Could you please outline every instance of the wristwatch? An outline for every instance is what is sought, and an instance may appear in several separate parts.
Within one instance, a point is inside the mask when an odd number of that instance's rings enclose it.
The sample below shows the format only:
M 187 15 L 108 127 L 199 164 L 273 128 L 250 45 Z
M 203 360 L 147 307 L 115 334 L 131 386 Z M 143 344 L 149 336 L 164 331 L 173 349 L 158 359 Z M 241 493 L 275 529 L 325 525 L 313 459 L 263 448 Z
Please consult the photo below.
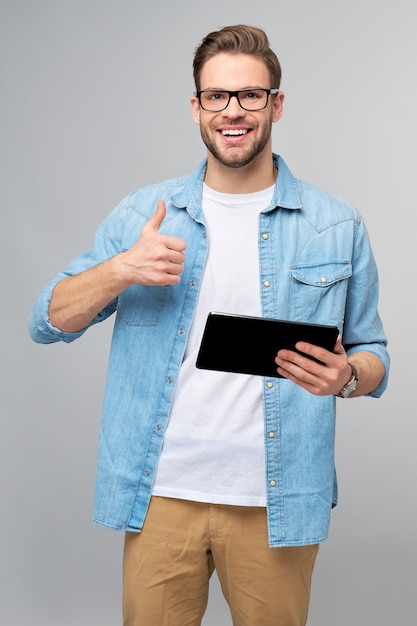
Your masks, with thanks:
M 358 373 L 355 366 L 350 362 L 349 362 L 352 372 L 352 377 L 341 390 L 339 393 L 335 394 L 338 397 L 344 398 L 348 398 L 357 388 L 359 382 L 359 378 Z

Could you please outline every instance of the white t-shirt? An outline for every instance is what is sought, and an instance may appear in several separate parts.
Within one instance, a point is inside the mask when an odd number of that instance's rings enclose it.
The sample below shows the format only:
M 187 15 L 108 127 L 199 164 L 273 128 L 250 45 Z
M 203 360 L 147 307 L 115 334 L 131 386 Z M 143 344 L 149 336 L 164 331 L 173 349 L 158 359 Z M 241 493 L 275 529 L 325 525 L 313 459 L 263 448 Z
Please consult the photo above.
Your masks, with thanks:
M 221 504 L 266 506 L 265 481 L 264 431 L 262 398 L 262 377 L 197 369 L 195 363 L 208 312 L 212 311 L 260 316 L 258 244 L 258 215 L 271 203 L 273 187 L 251 194 L 226 194 L 217 192 L 204 185 L 202 203 L 208 232 L 209 252 L 194 319 L 192 324 L 173 402 L 153 490 L 154 495 Z

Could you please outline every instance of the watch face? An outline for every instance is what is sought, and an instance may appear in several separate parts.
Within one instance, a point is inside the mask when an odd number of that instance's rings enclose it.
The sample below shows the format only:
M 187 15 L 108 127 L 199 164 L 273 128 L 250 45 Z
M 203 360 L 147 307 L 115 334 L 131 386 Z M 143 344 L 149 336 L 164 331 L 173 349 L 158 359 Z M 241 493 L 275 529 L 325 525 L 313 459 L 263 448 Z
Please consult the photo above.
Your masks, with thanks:
M 341 396 L 345 398 L 350 396 L 357 388 L 358 383 L 359 382 L 355 379 L 350 382 L 349 382 L 345 388 L 341 393 Z

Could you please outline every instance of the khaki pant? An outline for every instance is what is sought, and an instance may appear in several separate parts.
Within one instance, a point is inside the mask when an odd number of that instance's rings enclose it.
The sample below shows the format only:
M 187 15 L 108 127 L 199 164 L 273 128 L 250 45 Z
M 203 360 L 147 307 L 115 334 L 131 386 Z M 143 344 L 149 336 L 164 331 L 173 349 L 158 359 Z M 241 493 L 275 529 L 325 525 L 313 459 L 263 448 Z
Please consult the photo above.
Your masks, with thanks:
M 266 512 L 265 508 L 215 505 L 168 498 L 152 497 L 142 533 L 126 532 L 123 569 L 123 604 L 124 626 L 199 626 L 207 606 L 209 579 L 215 568 L 235 626 L 306 626 L 312 572 L 319 545 L 279 548 L 269 548 L 267 539 Z

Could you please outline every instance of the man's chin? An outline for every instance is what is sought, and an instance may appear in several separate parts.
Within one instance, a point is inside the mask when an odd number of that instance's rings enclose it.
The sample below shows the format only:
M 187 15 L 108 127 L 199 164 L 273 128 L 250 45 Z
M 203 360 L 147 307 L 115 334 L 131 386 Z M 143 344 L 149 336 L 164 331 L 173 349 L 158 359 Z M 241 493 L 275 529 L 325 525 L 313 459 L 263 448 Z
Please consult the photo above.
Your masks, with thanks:
M 249 154 L 242 154 L 242 150 L 237 150 L 234 148 L 230 149 L 227 154 L 222 153 L 214 149 L 208 148 L 214 158 L 223 166 L 232 169 L 238 169 L 244 167 L 250 163 L 254 159 L 256 155 Z

